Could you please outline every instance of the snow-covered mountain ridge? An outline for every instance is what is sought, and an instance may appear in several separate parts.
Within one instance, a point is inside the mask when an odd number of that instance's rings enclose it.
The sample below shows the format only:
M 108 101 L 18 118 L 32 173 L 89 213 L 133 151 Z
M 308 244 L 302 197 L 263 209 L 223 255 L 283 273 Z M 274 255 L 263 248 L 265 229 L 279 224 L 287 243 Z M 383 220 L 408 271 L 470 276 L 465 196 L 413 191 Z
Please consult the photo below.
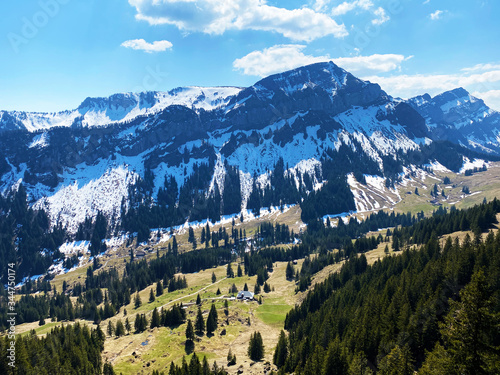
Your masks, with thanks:
M 434 141 L 445 139 L 477 149 L 482 147 L 493 153 L 499 145 L 494 119 L 498 114 L 461 89 L 433 98 L 427 95 L 406 101 L 395 100 L 376 84 L 360 80 L 331 62 L 314 64 L 267 77 L 247 88 L 220 87 L 212 88 L 179 88 L 166 93 L 117 94 L 107 98 L 88 98 L 76 110 L 50 114 L 38 114 L 18 112 L 0 112 L 0 126 L 4 131 L 0 140 L 0 190 L 5 193 L 22 182 L 32 204 L 47 211 L 53 224 L 60 223 L 74 233 L 85 217 L 95 217 L 100 210 L 114 225 L 118 225 L 125 210 L 144 202 L 175 207 L 178 220 L 205 220 L 208 211 L 228 214 L 261 204 L 268 206 L 287 204 L 315 205 L 315 199 L 346 201 L 347 209 L 375 208 L 377 204 L 359 203 L 359 184 L 385 181 L 389 186 L 398 181 L 405 166 L 410 168 L 439 161 L 458 172 L 466 159 L 473 160 L 476 154 L 462 154 L 451 146 L 430 148 Z M 346 209 L 338 205 L 323 208 L 328 212 L 309 210 L 311 215 L 337 214 Z M 475 132 L 469 137 L 470 121 L 481 124 L 485 137 Z M 173 203 L 160 194 L 177 197 Z M 346 188 L 336 191 L 330 188 L 335 184 Z M 344 198 L 347 191 L 351 191 L 352 201 Z
M 425 118 L 432 139 L 448 140 L 485 152 L 498 154 L 500 150 L 499 146 L 500 120 L 500 113 L 489 108 L 482 100 L 475 97 L 462 88 L 458 88 L 443 93 L 432 98 L 427 94 L 410 99 L 408 103 Z
M 58 127 L 82 126 L 87 127 L 106 126 L 118 123 L 129 122 L 140 116 L 155 114 L 172 105 L 184 106 L 197 111 L 203 110 L 208 111 L 217 109 L 227 104 L 231 98 L 239 93 L 242 89 L 234 87 L 180 87 L 167 92 L 151 92 L 115 94 L 107 98 L 86 98 L 77 109 L 53 113 L 36 113 L 13 111 L 0 111 L 0 130 L 25 129 L 32 132 Z

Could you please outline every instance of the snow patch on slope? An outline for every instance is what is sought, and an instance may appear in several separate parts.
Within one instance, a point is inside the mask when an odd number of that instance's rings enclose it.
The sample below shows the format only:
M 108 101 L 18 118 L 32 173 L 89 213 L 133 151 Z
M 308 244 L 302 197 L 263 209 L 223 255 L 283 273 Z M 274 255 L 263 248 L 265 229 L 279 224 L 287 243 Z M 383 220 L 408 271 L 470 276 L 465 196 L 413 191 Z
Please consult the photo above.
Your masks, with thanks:
M 366 185 L 363 185 L 357 181 L 352 173 L 347 175 L 347 181 L 355 200 L 356 210 L 358 213 L 363 212 L 377 211 L 383 208 L 387 208 L 390 205 L 394 205 L 402 199 L 396 189 L 390 189 L 385 186 L 385 177 L 365 175 Z
M 107 218 L 119 219 L 122 199 L 128 197 L 128 187 L 137 180 L 138 175 L 122 166 L 106 171 L 103 175 L 98 178 L 93 180 L 82 186 L 76 181 L 72 184 L 64 187 L 57 191 L 54 195 L 40 199 L 34 206 L 36 208 L 42 208 L 47 211 L 52 225 L 60 223 L 72 233 L 76 233 L 79 224 L 83 222 L 86 217 L 95 217 L 100 210 Z
M 47 133 L 44 132 L 44 133 L 35 136 L 32 141 L 28 147 L 31 148 L 40 147 L 38 148 L 43 148 L 49 145 L 49 138 Z
M 486 165 L 488 167 L 490 163 L 489 163 L 482 159 L 476 159 L 471 160 L 467 157 L 463 157 L 464 159 L 463 165 L 459 172 L 460 174 L 464 174 L 466 170 L 470 170 L 476 168 L 481 168 Z
M 214 168 L 214 174 L 211 181 L 209 186 L 208 195 L 212 194 L 215 190 L 215 184 L 217 184 L 217 186 L 222 197 L 223 194 L 226 171 L 226 170 L 220 154 L 217 154 L 217 161 Z

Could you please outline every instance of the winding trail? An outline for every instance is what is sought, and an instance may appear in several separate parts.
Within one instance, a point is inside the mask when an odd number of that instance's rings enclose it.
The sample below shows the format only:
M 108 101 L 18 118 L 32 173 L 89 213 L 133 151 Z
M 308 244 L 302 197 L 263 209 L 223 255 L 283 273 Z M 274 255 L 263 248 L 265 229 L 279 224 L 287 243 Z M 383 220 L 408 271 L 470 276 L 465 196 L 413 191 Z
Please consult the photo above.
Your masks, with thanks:
M 178 298 L 168 302 L 158 308 L 159 309 L 160 309 L 171 304 L 189 297 L 196 295 L 210 287 L 217 284 L 226 279 L 228 278 L 226 277 L 225 277 L 221 279 L 200 289 L 199 290 L 192 293 Z

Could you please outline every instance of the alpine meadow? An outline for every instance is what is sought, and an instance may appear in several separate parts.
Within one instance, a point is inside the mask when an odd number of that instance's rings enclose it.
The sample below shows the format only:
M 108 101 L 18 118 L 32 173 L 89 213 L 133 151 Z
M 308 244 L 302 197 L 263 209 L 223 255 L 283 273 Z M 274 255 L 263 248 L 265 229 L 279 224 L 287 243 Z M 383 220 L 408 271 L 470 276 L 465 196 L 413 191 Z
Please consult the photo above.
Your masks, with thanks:
M 0 144 L 0 375 L 223 375 L 238 374 L 311 375 L 500 375 L 500 111 L 500 53 L 497 47 L 499 5 L 490 0 L 468 2 L 389 0 L 250 0 L 132 0 L 98 1 L 29 0 L 20 4 L 0 4 L 6 19 L 0 27 Z

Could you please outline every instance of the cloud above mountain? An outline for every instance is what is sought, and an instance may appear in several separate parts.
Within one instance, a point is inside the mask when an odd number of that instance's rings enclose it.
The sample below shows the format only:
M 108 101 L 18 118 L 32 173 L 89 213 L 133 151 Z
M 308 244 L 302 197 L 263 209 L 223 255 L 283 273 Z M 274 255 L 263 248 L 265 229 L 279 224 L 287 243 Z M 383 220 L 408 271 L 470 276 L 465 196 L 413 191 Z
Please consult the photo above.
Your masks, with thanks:
M 129 40 L 122 43 L 121 46 L 131 49 L 143 51 L 147 53 L 162 52 L 172 48 L 172 43 L 166 40 L 156 41 L 152 43 L 148 43 L 143 39 L 136 39 L 134 40 Z
M 397 54 L 376 54 L 368 56 L 361 56 L 333 58 L 327 54 L 318 56 L 308 55 L 304 53 L 305 45 L 295 44 L 278 45 L 259 51 L 254 51 L 241 58 L 237 59 L 233 62 L 233 67 L 246 75 L 258 76 L 262 77 L 279 72 L 296 68 L 300 66 L 327 61 L 332 61 L 349 72 L 357 74 L 371 74 L 399 70 L 402 62 L 410 58 Z
M 179 30 L 187 32 L 201 32 L 214 35 L 220 35 L 229 30 L 257 30 L 278 33 L 292 40 L 309 42 L 328 35 L 332 35 L 337 38 L 342 38 L 349 35 L 344 25 L 340 25 L 328 15 L 308 8 L 289 9 L 267 5 L 266 1 L 262 0 L 129 0 L 130 5 L 134 6 L 137 12 L 136 18 L 147 22 L 152 25 L 170 24 L 176 26 Z

